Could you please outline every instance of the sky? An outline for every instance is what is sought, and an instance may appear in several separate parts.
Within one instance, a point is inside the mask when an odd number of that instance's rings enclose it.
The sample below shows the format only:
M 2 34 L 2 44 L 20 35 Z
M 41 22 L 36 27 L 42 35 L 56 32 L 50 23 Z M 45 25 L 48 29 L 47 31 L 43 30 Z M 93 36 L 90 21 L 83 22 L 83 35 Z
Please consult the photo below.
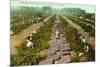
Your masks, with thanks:
M 95 13 L 95 9 L 96 11 L 95 6 L 96 5 L 92 5 L 78 4 L 74 4 L 64 3 L 58 2 L 60 3 L 54 2 L 49 2 L 45 1 L 47 2 L 40 1 L 42 2 L 35 0 L 11 0 L 11 8 L 15 8 L 15 9 L 20 7 L 18 6 L 26 6 L 33 7 L 37 7 L 50 6 L 54 8 L 59 8 L 57 9 L 62 8 L 80 8 L 84 10 L 86 10 L 86 12 L 93 13 Z

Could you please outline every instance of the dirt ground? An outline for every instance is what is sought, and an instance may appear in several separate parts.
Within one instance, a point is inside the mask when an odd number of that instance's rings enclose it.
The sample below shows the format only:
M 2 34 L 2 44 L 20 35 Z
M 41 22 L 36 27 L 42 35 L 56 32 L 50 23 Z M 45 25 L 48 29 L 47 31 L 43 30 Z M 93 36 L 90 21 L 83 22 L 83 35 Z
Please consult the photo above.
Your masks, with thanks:
M 80 34 L 81 34 L 86 37 L 87 41 L 87 43 L 89 43 L 92 48 L 95 49 L 95 38 L 90 36 L 89 37 L 89 33 L 84 31 L 81 27 L 70 20 L 66 17 L 62 15 L 61 15 L 70 25 L 78 30 Z
M 39 23 L 35 23 L 27 28 L 28 29 L 25 29 L 20 33 L 16 35 L 10 37 L 10 48 L 11 54 L 16 54 L 17 53 L 16 48 L 16 47 L 22 43 L 25 39 L 27 35 L 31 34 L 32 32 L 39 29 L 41 25 L 42 27 L 43 23 L 41 22 Z M 43 22 L 46 22 L 51 16 L 52 18 L 52 15 L 50 16 L 46 18 L 45 18 Z

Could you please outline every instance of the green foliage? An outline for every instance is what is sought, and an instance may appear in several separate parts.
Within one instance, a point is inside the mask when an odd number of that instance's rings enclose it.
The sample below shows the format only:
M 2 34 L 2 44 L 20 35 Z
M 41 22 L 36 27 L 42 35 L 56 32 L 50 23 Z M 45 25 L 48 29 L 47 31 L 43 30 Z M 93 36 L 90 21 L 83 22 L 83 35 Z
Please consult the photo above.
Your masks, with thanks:
M 79 21 L 72 18 L 74 17 L 67 17 L 74 22 L 76 24 L 82 27 L 82 29 L 83 29 L 87 32 L 89 32 L 90 36 L 95 37 L 95 29 L 93 29 L 90 25 L 86 25 L 84 21 L 84 23 L 80 23 L 83 21 Z M 87 22 L 87 24 L 88 24 L 88 23 Z
M 78 8 L 64 8 L 61 10 L 68 14 L 73 14 L 77 16 L 81 16 L 85 14 L 87 12 L 85 10 Z
M 17 34 L 28 27 L 29 26 L 33 24 L 34 23 L 36 23 L 37 17 L 39 17 L 43 18 L 43 19 L 49 15 L 50 15 L 48 12 L 48 14 L 42 11 L 40 11 L 40 8 L 35 8 L 31 7 L 33 8 L 29 7 L 31 8 L 27 7 L 20 7 L 20 9 L 15 10 L 11 10 L 11 30 L 15 33 L 12 35 Z M 44 15 L 44 13 L 45 13 L 45 14 Z
M 48 6 L 44 6 L 43 8 L 42 6 L 42 12 L 43 10 L 46 14 L 46 12 L 49 13 L 47 12 L 52 12 L 52 7 Z
M 18 53 L 17 55 L 12 55 L 11 58 L 11 63 L 12 67 L 14 65 L 34 65 L 39 63 L 39 61 L 40 61 L 45 58 L 46 58 L 46 55 L 42 53 L 39 53 L 45 49 L 47 49 L 49 47 L 48 42 L 50 40 L 51 32 L 52 32 L 51 29 L 53 25 L 54 19 L 53 18 L 55 17 L 52 17 L 52 18 L 48 20 L 48 21 L 44 23 L 44 26 L 43 26 L 39 29 L 38 33 L 34 34 L 33 33 L 33 38 L 34 48 L 27 48 L 26 46 L 26 42 L 24 42 L 19 46 L 17 47 Z
M 19 14 L 21 15 L 16 15 L 12 17 L 11 18 L 12 22 L 11 20 L 11 29 L 14 33 L 15 34 L 19 33 L 20 32 L 26 28 L 34 23 L 34 21 L 33 23 L 34 19 L 33 16 L 23 15 Z
M 80 61 L 80 57 L 77 55 L 80 53 L 84 53 L 84 57 L 85 55 L 87 57 L 89 61 L 94 61 L 95 59 L 95 52 L 91 47 L 90 45 L 89 48 L 90 48 L 89 52 L 85 52 L 84 49 L 84 44 L 82 44 L 80 38 L 79 39 L 79 34 L 77 30 L 69 25 L 68 22 L 63 19 L 63 20 L 62 19 L 62 17 L 59 18 L 64 22 L 62 22 L 62 23 L 61 27 L 65 28 L 64 27 L 67 29 L 62 32 L 65 32 L 65 35 L 67 40 L 70 44 L 71 50 L 74 51 L 75 51 L 76 55 L 71 58 L 72 60 L 72 62 L 79 62 Z M 63 26 L 64 24 L 65 26 Z M 68 25 L 65 25 L 66 24 Z
M 85 22 L 85 23 L 90 24 L 92 25 L 95 26 L 95 23 L 91 22 L 91 21 L 88 21 L 86 20 L 87 18 L 85 17 L 85 18 L 83 17 L 83 19 L 79 18 L 80 16 L 78 17 L 78 16 L 71 16 L 70 14 L 69 17 L 74 18 L 80 20 L 81 22 Z M 82 17 L 82 16 L 81 16 Z M 77 17 L 77 18 L 76 18 Z

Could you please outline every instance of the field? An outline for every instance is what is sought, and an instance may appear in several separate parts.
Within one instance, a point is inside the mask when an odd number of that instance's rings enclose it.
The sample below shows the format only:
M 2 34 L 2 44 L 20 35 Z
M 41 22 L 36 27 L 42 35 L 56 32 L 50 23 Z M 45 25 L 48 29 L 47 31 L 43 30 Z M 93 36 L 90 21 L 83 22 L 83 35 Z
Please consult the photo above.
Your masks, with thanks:
M 10 24 L 11 27 L 10 31 L 11 39 L 11 66 L 28 65 L 33 65 L 50 64 L 69 63 L 78 62 L 82 62 L 95 61 L 95 17 L 94 19 L 95 13 L 89 13 L 84 10 L 80 8 L 70 8 L 54 9 L 54 8 L 49 6 L 39 7 L 28 7 L 22 6 L 18 9 L 11 9 L 11 20 Z M 25 38 L 32 33 L 32 43 L 34 44 L 34 48 L 29 48 L 26 46 L 27 42 Z M 86 43 L 83 43 L 80 37 L 80 36 L 84 36 L 86 39 Z M 58 31 L 60 32 L 59 37 L 57 40 L 55 32 Z M 87 45 L 89 49 L 88 50 L 84 48 L 85 46 L 86 45 Z M 36 31 L 35 33 L 33 32 Z

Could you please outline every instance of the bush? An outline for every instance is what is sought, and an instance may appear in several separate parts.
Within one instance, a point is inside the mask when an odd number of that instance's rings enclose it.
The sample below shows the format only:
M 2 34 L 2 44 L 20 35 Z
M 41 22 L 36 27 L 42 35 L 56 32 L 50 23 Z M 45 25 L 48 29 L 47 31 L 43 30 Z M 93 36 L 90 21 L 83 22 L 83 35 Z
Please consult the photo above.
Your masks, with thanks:
M 66 16 L 76 24 L 78 25 L 83 29 L 84 29 L 85 32 L 89 32 L 89 35 L 93 37 L 95 37 L 95 29 L 93 28 L 89 25 L 83 24 L 86 22 L 82 23 L 80 23 L 84 21 L 81 21 L 76 20 L 72 17 Z M 88 24 L 88 23 L 87 22 L 87 24 Z
M 71 57 L 72 62 L 79 62 L 81 57 L 78 56 L 79 53 L 84 53 L 84 56 L 86 56 L 88 58 L 88 61 L 89 61 L 91 60 L 94 61 L 95 60 L 95 51 L 91 48 L 91 46 L 88 45 L 90 49 L 89 52 L 87 52 L 87 53 L 84 51 L 84 44 L 82 44 L 80 38 L 79 38 L 79 34 L 78 31 L 75 28 L 72 27 L 68 23 L 67 21 L 65 21 L 65 19 L 63 19 L 61 16 L 60 19 L 62 20 L 62 19 L 64 20 L 64 21 L 62 22 L 61 26 L 63 29 L 66 28 L 66 30 L 63 30 L 63 32 L 65 32 L 65 35 L 67 40 L 70 43 L 70 47 L 72 51 L 74 51 L 76 54 L 76 55 Z M 65 24 L 66 24 L 66 25 Z M 64 25 L 65 25 L 65 26 Z M 84 27 L 85 27 L 85 26 Z
M 54 19 L 53 18 L 55 17 L 50 18 L 46 23 L 45 21 L 44 26 L 42 26 L 39 30 L 39 32 L 33 35 L 33 38 L 34 48 L 30 48 L 32 49 L 26 47 L 26 43 L 24 42 L 19 46 L 17 47 L 18 53 L 17 55 L 11 55 L 11 64 L 12 66 L 17 65 L 34 65 L 39 63 L 39 61 L 40 61 L 45 58 L 46 58 L 46 57 L 45 53 L 41 52 L 42 51 L 45 49 L 49 48 L 48 42 L 50 39 L 51 34 L 52 30 L 51 29 L 53 25 Z

